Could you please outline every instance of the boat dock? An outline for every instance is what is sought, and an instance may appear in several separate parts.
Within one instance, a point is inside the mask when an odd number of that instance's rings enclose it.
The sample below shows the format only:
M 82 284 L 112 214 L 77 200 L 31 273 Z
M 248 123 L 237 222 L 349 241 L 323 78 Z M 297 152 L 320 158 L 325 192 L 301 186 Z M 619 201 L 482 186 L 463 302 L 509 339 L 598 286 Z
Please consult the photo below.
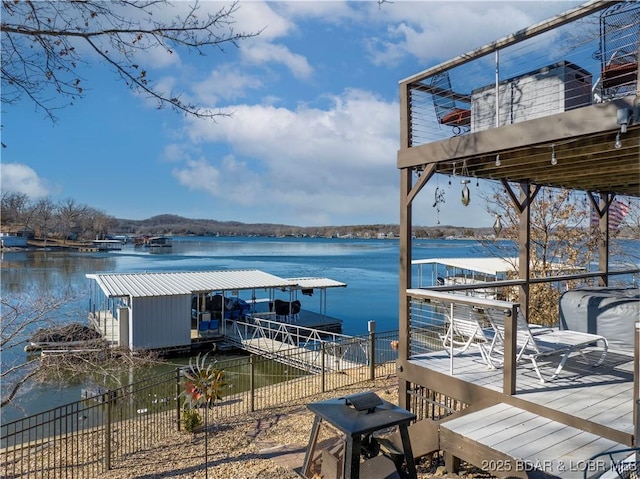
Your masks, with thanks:
M 334 343 L 344 340 L 341 320 L 327 314 L 327 289 L 344 288 L 346 284 L 327 278 L 282 278 L 256 270 L 227 271 L 108 274 L 86 275 L 93 281 L 92 288 L 95 297 L 90 305 L 89 319 L 91 324 L 110 344 L 135 350 L 153 350 L 168 354 L 189 354 L 197 351 L 214 348 L 224 350 L 234 347 L 269 356 L 283 349 L 283 343 L 288 349 L 298 348 L 300 353 L 322 346 L 324 342 Z M 303 370 L 313 370 L 322 367 L 310 360 L 303 360 Z M 267 339 L 279 342 L 264 346 Z M 257 337 L 263 340 L 256 343 Z
M 349 369 L 362 366 L 366 363 L 368 356 L 368 344 L 346 335 L 341 334 L 341 321 L 334 318 L 326 317 L 310 311 L 301 311 L 296 322 L 283 322 L 258 315 L 238 320 L 212 321 L 218 324 L 216 329 L 199 330 L 196 326 L 191 331 L 191 344 L 180 347 L 168 348 L 161 350 L 169 354 L 191 354 L 204 349 L 222 351 L 237 349 L 267 357 L 311 373 Z M 98 330 L 109 344 L 117 345 L 117 332 L 119 328 L 115 317 L 109 312 L 102 311 L 100 315 L 93 316 L 91 322 L 93 327 Z

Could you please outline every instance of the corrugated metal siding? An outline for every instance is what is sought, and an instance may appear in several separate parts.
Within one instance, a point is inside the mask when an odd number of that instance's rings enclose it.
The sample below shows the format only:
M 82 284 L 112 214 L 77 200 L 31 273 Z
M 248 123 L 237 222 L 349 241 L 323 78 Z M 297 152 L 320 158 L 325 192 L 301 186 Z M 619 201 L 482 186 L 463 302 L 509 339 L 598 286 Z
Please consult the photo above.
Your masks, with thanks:
M 146 297 L 135 298 L 132 303 L 132 318 L 136 319 L 132 321 L 129 333 L 129 346 L 132 350 L 147 349 L 156 349 L 187 345 L 191 343 L 190 329 L 191 325 L 191 294 L 179 296 Z
M 266 288 L 278 288 L 291 286 L 290 282 L 282 278 L 257 270 L 232 270 L 230 271 L 184 272 L 91 274 L 86 274 L 87 278 L 95 280 L 106 296 L 111 297 L 126 296 L 137 297 L 166 296 L 215 291 L 240 290 Z

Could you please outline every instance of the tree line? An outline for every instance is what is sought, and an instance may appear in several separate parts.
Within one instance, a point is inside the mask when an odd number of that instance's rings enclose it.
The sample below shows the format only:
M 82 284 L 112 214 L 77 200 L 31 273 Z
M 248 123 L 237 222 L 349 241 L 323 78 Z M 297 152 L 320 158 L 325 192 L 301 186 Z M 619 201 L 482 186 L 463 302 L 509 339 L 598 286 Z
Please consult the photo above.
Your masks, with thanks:
M 49 198 L 32 199 L 22 193 L 3 193 L 1 200 L 1 221 L 4 232 L 13 232 L 43 240 L 49 239 L 64 240 L 83 240 L 104 239 L 117 235 L 137 236 L 143 235 L 214 236 L 252 236 L 337 237 L 388 238 L 397 237 L 399 233 L 399 224 L 385 224 L 306 227 L 280 224 L 258 223 L 253 224 L 236 221 L 219 221 L 211 219 L 191 219 L 171 214 L 163 214 L 142 220 L 118 219 L 97 208 L 69 199 L 56 202 Z M 437 227 L 416 227 L 414 231 L 415 237 L 428 238 L 463 237 L 481 237 L 490 234 L 489 228 L 472 229 L 441 225 Z

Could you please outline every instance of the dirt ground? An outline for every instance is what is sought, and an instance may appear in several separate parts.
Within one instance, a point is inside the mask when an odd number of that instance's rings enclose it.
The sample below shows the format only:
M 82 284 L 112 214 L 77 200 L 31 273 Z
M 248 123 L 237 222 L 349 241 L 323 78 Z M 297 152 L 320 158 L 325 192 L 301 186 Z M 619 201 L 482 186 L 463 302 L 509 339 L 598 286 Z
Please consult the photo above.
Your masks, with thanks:
M 385 400 L 397 403 L 398 393 L 396 379 L 379 380 L 293 402 L 285 406 L 232 418 L 209 426 L 206 439 L 203 429 L 195 433 L 177 432 L 150 449 L 130 456 L 114 465 L 111 471 L 101 476 L 105 479 L 197 478 L 244 479 L 300 479 L 297 469 L 301 468 L 313 421 L 313 415 L 306 407 L 307 403 L 343 395 L 372 390 Z M 491 477 L 475 469 L 463 467 L 459 474 L 447 474 L 444 469 L 443 460 L 437 453 L 433 457 L 421 458 L 417 463 L 418 478 L 444 477 L 448 478 Z M 205 442 L 208 453 L 205 461 Z

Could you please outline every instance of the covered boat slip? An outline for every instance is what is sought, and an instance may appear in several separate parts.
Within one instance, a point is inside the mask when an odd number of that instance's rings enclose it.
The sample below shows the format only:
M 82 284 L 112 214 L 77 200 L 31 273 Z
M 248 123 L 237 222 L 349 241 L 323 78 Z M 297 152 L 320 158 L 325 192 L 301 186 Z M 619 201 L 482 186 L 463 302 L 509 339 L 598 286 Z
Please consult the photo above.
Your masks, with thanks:
M 255 314 L 269 317 L 278 321 L 300 321 L 311 326 L 333 328 L 341 328 L 341 321 L 326 315 L 326 295 L 329 288 L 346 287 L 346 284 L 326 278 L 282 278 L 257 270 L 230 270 L 223 271 L 142 273 L 86 274 L 87 279 L 91 280 L 90 322 L 114 344 L 132 349 L 166 349 L 190 347 L 193 340 L 199 340 L 204 336 L 225 335 L 229 320 L 241 319 L 238 315 L 233 317 L 223 308 L 231 304 L 242 304 L 243 318 L 250 318 Z M 301 309 L 296 317 L 292 315 L 279 316 L 269 312 L 269 304 L 274 303 L 279 295 L 286 298 L 288 305 L 298 297 L 298 293 L 319 298 L 300 300 L 302 304 L 318 311 L 314 313 Z M 223 298 L 221 310 L 206 310 L 207 300 L 216 296 Z M 320 304 L 314 308 L 312 301 Z M 207 328 L 201 328 L 206 321 Z M 215 329 L 209 327 L 215 323 Z
M 503 285 L 496 288 L 488 288 L 485 284 L 494 281 L 507 281 L 518 277 L 519 258 L 515 257 L 469 257 L 467 258 L 434 258 L 414 259 L 411 263 L 415 273 L 416 287 L 445 286 L 447 290 L 455 290 L 457 286 L 463 286 L 462 292 L 491 299 L 509 299 L 515 296 L 517 287 Z M 556 262 L 544 266 L 555 273 L 571 274 L 585 271 L 585 268 L 581 268 L 568 264 Z M 481 286 L 477 289 L 467 289 L 464 285 L 475 285 Z M 536 266 L 531 263 L 529 271 L 536 272 Z

